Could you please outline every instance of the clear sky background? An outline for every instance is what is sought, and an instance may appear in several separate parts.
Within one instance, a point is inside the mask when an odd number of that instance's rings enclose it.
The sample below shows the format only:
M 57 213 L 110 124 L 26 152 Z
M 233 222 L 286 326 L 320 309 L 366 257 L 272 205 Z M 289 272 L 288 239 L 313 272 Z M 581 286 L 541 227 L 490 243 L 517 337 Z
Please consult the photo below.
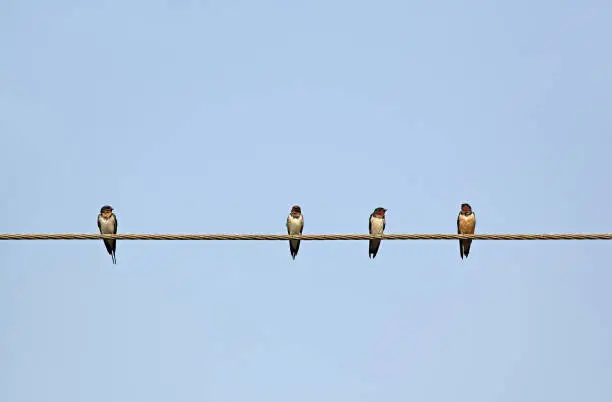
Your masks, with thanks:
M 366 233 L 369 213 L 378 205 L 387 208 L 387 233 L 454 233 L 461 202 L 472 203 L 481 233 L 612 232 L 612 4 L 608 1 L 378 1 L 148 1 L 4 0 L 0 5 L 0 181 L 2 185 L 0 233 L 97 233 L 96 216 L 104 203 L 114 206 L 122 233 L 285 233 L 285 219 L 294 202 L 303 206 L 306 233 Z M 9 402 L 205 401 L 209 402 L 496 401 L 610 402 L 612 393 L 612 241 L 475 241 L 469 259 L 461 261 L 457 241 L 383 241 L 377 259 L 367 259 L 367 242 L 303 242 L 298 258 L 292 262 L 287 242 L 171 242 L 119 241 L 116 267 L 100 241 L 2 241 L 0 245 L 0 401 Z

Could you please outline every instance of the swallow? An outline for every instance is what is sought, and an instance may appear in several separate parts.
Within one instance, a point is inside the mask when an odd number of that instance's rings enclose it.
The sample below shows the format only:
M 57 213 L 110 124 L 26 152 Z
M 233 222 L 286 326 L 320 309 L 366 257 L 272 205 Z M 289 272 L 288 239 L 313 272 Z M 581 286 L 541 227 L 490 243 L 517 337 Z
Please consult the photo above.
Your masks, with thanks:
M 118 221 L 116 215 L 112 212 L 113 208 L 108 205 L 104 205 L 101 209 L 97 219 L 97 224 L 101 234 L 117 234 Z M 103 239 L 104 244 L 108 252 L 112 258 L 113 264 L 116 264 L 116 258 L 115 254 L 116 250 L 116 239 Z
M 385 214 L 387 210 L 381 207 L 377 207 L 370 216 L 369 221 L 369 233 L 372 235 L 379 235 L 383 234 L 386 224 L 385 218 Z M 369 258 L 375 258 L 380 246 L 381 240 L 375 239 L 369 241 Z
M 476 217 L 471 207 L 468 203 L 463 203 L 457 219 L 457 234 L 475 234 Z M 460 254 L 461 258 L 468 257 L 470 250 L 472 239 L 459 239 L 460 250 Z
M 303 231 L 304 223 L 304 218 L 301 212 L 301 207 L 295 204 L 292 208 L 290 213 L 287 218 L 286 224 L 287 230 L 289 235 L 301 235 Z M 300 244 L 300 240 L 289 240 L 290 251 L 291 255 L 294 260 L 297 255 L 299 250 Z

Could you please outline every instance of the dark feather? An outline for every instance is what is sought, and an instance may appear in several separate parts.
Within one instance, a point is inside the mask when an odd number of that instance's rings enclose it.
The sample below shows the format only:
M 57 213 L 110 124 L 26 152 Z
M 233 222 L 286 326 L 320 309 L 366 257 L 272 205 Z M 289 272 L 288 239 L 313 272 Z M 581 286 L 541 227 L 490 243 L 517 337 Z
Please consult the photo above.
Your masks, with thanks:
M 112 239 L 114 240 L 110 240 L 112 248 L 112 253 L 113 263 L 116 264 L 116 249 L 117 243 L 116 239 Z M 113 216 L 115 220 L 115 224 L 113 233 L 116 234 L 117 234 L 118 228 L 118 220 L 115 214 Z
M 300 244 L 300 240 L 289 240 L 290 252 L 293 259 L 297 256 L 299 250 Z M 289 228 L 287 228 L 288 235 L 291 235 Z M 301 235 L 302 233 L 303 227 L 300 233 Z
M 472 239 L 465 239 L 467 240 L 463 240 L 463 251 L 466 258 L 467 258 L 469 254 L 472 241 Z
M 461 259 L 463 259 L 464 255 L 463 250 L 463 244 L 461 238 L 459 241 L 459 246 Z M 460 220 L 458 216 L 457 221 L 457 234 L 461 234 L 460 225 Z
M 290 252 L 291 255 L 294 261 L 298 253 L 300 246 L 301 241 L 299 240 L 289 240 Z M 287 231 L 288 235 L 291 235 L 289 228 L 290 227 L 287 227 Z M 300 230 L 300 235 L 302 234 L 303 230 L 303 224 Z
M 369 240 L 369 258 L 375 258 L 378 252 L 381 242 L 381 240 L 373 239 L 374 240 Z M 374 217 L 374 213 L 373 212 L 370 216 L 369 223 L 369 233 L 372 234 L 372 217 Z M 386 225 L 386 221 L 383 221 L 383 229 L 384 231 Z
M 113 264 L 116 264 L 116 239 L 103 239 L 103 242 L 107 251 L 112 258 Z M 117 220 L 116 215 L 115 218 L 115 225 L 113 233 L 117 234 L 118 221 Z M 102 235 L 102 230 L 99 217 L 98 218 L 97 223 L 100 232 Z
M 300 244 L 300 240 L 290 240 L 290 252 L 293 259 L 297 256 L 299 250 Z
M 116 264 L 115 251 L 116 244 L 116 240 L 113 239 L 111 240 L 104 239 L 103 241 L 109 255 L 111 255 L 113 262 L 113 264 Z
M 369 254 L 370 258 L 375 258 L 379 249 L 381 241 L 382 240 L 370 240 L 369 243 Z

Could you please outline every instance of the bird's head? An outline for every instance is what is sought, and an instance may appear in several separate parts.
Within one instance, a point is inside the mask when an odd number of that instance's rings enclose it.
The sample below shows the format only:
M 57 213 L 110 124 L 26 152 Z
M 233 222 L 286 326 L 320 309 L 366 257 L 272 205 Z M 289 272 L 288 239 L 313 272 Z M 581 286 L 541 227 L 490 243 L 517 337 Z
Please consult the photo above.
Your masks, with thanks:
M 468 216 L 472 213 L 472 209 L 470 205 L 467 203 L 463 203 L 461 206 L 461 214 L 464 215 Z
M 101 215 L 105 218 L 109 218 L 112 214 L 113 209 L 112 207 L 108 205 L 104 205 L 100 210 Z
M 385 214 L 387 210 L 387 209 L 380 207 L 379 207 L 375 209 L 373 213 L 374 216 L 380 218 L 385 218 Z

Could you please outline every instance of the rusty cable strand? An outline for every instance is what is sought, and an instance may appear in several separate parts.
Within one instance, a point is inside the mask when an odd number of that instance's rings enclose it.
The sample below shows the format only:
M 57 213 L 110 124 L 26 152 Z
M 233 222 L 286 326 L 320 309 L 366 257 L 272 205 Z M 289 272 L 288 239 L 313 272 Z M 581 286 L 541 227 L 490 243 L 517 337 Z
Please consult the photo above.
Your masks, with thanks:
M 388 234 L 380 235 L 358 234 L 312 234 L 296 235 L 274 234 L 118 234 L 114 235 L 90 234 L 0 234 L 0 240 L 96 240 L 107 239 L 130 240 L 191 240 L 195 241 L 210 240 L 259 240 L 263 241 L 272 240 L 280 241 L 293 240 L 315 241 L 336 240 L 368 240 L 372 239 L 395 240 L 456 240 L 463 239 L 486 240 L 612 240 L 612 234 L 608 233 L 598 234 L 475 234 L 471 235 L 449 234 Z

